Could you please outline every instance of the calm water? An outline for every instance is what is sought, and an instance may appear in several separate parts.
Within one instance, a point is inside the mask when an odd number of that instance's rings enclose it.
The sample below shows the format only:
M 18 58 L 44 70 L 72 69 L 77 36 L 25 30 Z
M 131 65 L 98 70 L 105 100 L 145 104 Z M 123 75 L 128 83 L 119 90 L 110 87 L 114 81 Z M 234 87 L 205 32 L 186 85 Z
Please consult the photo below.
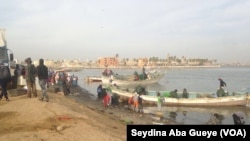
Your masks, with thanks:
M 189 92 L 204 92 L 215 93 L 219 85 L 218 77 L 222 78 L 227 84 L 226 90 L 230 93 L 235 92 L 243 93 L 250 92 L 250 67 L 222 67 L 220 68 L 187 68 L 179 69 L 162 69 L 159 71 L 165 72 L 165 75 L 158 83 L 147 86 L 147 90 L 168 90 L 170 91 L 176 89 L 181 92 L 185 87 Z M 238 111 L 244 112 L 247 117 L 246 122 L 248 124 L 250 124 L 250 107 L 235 107 L 205 108 L 191 107 L 193 108 L 183 107 L 164 107 L 164 115 L 166 118 L 174 120 L 183 124 L 202 124 L 207 122 L 210 118 L 212 114 L 217 113 L 221 113 L 220 124 L 233 124 L 232 113 Z M 96 94 L 96 88 L 101 83 L 87 83 L 84 79 L 88 76 L 100 76 L 103 70 L 101 69 L 85 69 L 78 72 L 71 72 L 79 77 L 78 84 L 85 89 L 94 94 Z M 141 69 L 112 69 L 114 73 L 123 74 L 132 74 L 136 71 L 141 74 Z M 148 109 L 152 110 L 156 110 L 156 107 L 149 107 Z M 146 71 L 150 71 L 148 68 Z

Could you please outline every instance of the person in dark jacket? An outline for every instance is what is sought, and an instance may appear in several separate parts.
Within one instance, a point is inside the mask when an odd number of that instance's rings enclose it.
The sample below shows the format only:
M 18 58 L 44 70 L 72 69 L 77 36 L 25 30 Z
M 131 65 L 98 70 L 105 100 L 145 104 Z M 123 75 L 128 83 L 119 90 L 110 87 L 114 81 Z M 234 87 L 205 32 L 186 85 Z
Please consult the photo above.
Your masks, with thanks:
M 177 91 L 177 89 L 175 89 L 175 90 L 170 92 L 170 96 L 168 97 L 174 98 L 178 98 Z
M 218 79 L 220 83 L 220 87 L 223 87 L 221 88 L 226 87 L 227 84 L 224 82 L 226 81 L 224 81 L 220 78 L 218 78 Z
M 102 98 L 103 97 L 102 93 L 103 95 L 103 91 L 102 84 L 100 84 L 97 88 L 97 90 L 98 98 Z
M 188 93 L 186 88 L 184 88 L 183 91 L 182 97 L 184 98 L 188 98 L 189 97 L 189 93 Z
M 143 113 L 143 100 L 142 96 L 141 98 L 142 94 L 145 94 L 143 93 L 141 94 L 139 94 L 138 99 L 138 111 L 139 113 Z
M 39 60 L 39 64 L 36 69 L 37 71 L 37 76 L 39 80 L 39 84 L 41 88 L 42 92 L 41 99 L 39 100 L 43 101 L 45 99 L 48 103 L 49 99 L 47 94 L 47 90 L 46 88 L 48 87 L 46 87 L 48 79 L 48 69 L 46 65 L 44 65 L 44 61 L 45 60 L 41 59 Z
M 66 73 L 67 72 L 62 72 L 62 76 L 60 76 L 60 81 L 62 81 L 62 84 L 64 96 L 66 96 L 70 94 L 70 83 L 67 78 L 68 77 Z
M 8 66 L 0 66 L 0 85 L 1 89 L 0 100 L 1 100 L 3 96 L 5 97 L 6 101 L 9 101 L 7 89 L 7 83 L 8 85 L 9 81 L 12 86 L 11 75 L 10 70 Z

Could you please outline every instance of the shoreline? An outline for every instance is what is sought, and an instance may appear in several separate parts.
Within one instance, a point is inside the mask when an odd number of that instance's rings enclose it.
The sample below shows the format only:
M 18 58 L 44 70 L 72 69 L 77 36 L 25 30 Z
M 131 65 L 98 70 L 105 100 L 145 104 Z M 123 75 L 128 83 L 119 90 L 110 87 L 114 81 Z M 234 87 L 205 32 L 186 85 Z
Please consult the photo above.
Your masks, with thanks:
M 80 104 L 82 104 L 90 108 L 99 112 L 105 113 L 111 116 L 117 120 L 123 123 L 128 124 L 152 124 L 156 122 L 160 122 L 162 124 L 177 124 L 176 122 L 169 119 L 161 119 L 163 118 L 163 114 L 162 116 L 161 113 L 154 115 L 149 114 L 151 113 L 139 113 L 135 112 L 130 109 L 129 109 L 127 104 L 122 102 L 119 103 L 119 107 L 117 107 L 109 106 L 106 110 L 103 105 L 102 99 L 97 99 L 93 94 L 89 92 L 85 89 L 79 86 L 78 86 L 73 89 L 79 89 L 77 90 L 73 90 L 72 94 L 68 96 L 67 97 L 76 102 Z
M 219 68 L 223 66 L 219 65 L 212 65 L 200 66 L 196 66 L 184 65 L 182 66 L 145 66 L 145 69 L 164 69 L 181 68 Z M 74 71 L 78 71 L 84 69 L 104 69 L 108 68 L 104 66 L 103 67 L 99 66 L 75 66 L 77 67 L 73 66 L 63 67 L 54 68 L 49 65 L 47 66 L 49 67 L 56 70 Z M 109 69 L 140 69 L 143 67 L 133 66 L 108 66 Z
M 55 141 L 53 140 L 62 141 L 69 140 L 80 141 L 84 140 L 93 141 L 99 140 L 106 141 L 122 141 L 126 140 L 126 125 L 132 124 L 145 125 L 183 125 L 182 123 L 178 123 L 170 119 L 163 118 L 162 113 L 148 114 L 150 113 L 138 113 L 128 109 L 125 104 L 121 103 L 120 107 L 110 107 L 105 110 L 101 99 L 97 100 L 92 93 L 89 92 L 85 89 L 79 86 L 71 87 L 71 94 L 65 97 L 61 91 L 57 92 L 55 87 L 49 87 L 48 92 L 49 102 L 42 102 L 38 100 L 41 95 L 41 91 L 38 90 L 38 98 L 27 98 L 26 91 L 19 90 L 9 91 L 10 102 L 3 101 L 5 100 L 0 101 L 0 122 L 1 126 L 0 131 L 0 140 L 17 141 L 15 140 L 26 141 L 32 141 L 36 140 L 47 141 Z M 217 124 L 216 118 L 215 120 L 205 124 Z
M 41 101 L 37 100 L 41 97 L 41 91 L 38 89 L 38 97 L 31 98 L 27 98 L 26 91 L 22 89 L 12 90 L 8 90 L 10 102 L 8 102 L 2 99 L 0 102 L 0 122 L 1 126 L 0 131 L 0 140 L 17 141 L 15 140 L 26 141 L 32 141 L 36 140 L 47 141 L 60 141 L 69 140 L 80 141 L 84 140 L 93 141 L 99 140 L 106 141 L 122 141 L 126 140 L 126 124 L 149 124 L 158 123 L 157 121 L 161 120 L 159 116 L 154 116 L 154 120 L 149 114 L 140 114 L 127 109 L 124 107 L 111 107 L 105 110 L 102 104 L 102 101 L 93 99 L 92 94 L 88 92 L 83 88 L 79 86 L 77 86 L 71 89 L 71 95 L 64 96 L 62 92 L 55 92 L 55 88 L 51 87 L 48 90 L 49 102 Z M 165 124 L 175 124 L 174 122 L 165 120 Z

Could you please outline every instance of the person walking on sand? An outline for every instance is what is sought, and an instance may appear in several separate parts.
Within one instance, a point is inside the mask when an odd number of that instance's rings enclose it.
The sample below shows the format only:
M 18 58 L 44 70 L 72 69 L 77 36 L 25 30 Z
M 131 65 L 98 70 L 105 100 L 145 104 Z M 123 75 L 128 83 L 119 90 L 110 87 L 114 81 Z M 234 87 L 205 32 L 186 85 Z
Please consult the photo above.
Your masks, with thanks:
M 25 59 L 26 64 L 27 64 L 25 72 L 25 74 L 24 78 L 26 79 L 26 83 L 28 88 L 27 95 L 28 98 L 31 98 L 31 93 L 33 93 L 33 97 L 37 97 L 37 93 L 35 81 L 36 73 L 36 69 L 34 65 L 33 63 L 32 65 L 32 61 L 30 57 L 29 57 Z
M 39 60 L 39 65 L 37 67 L 37 75 L 39 80 L 39 84 L 41 88 L 42 92 L 41 98 L 39 100 L 43 101 L 45 98 L 46 102 L 49 102 L 49 98 L 48 98 L 46 85 L 48 81 L 48 69 L 46 65 L 44 65 L 44 60 L 42 59 Z

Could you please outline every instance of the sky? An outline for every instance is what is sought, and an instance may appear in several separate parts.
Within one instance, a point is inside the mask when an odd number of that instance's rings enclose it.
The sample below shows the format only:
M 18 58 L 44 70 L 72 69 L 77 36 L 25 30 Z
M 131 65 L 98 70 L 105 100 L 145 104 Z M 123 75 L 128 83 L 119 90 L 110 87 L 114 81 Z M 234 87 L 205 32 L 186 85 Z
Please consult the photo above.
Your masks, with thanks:
M 249 54 L 250 50 L 250 0 L 0 0 L 0 7 L 1 11 L 0 18 L 0 27 L 6 30 L 7 47 L 14 52 L 15 58 L 22 60 L 30 56 L 33 60 L 42 58 L 59 60 L 66 59 L 96 60 L 100 57 L 114 57 L 117 53 L 120 58 L 131 58 L 156 57 L 164 59 L 169 55 L 180 57 L 184 56 L 188 58 L 206 58 L 211 60 L 215 59 L 221 63 L 229 63 L 236 62 L 250 64 Z

